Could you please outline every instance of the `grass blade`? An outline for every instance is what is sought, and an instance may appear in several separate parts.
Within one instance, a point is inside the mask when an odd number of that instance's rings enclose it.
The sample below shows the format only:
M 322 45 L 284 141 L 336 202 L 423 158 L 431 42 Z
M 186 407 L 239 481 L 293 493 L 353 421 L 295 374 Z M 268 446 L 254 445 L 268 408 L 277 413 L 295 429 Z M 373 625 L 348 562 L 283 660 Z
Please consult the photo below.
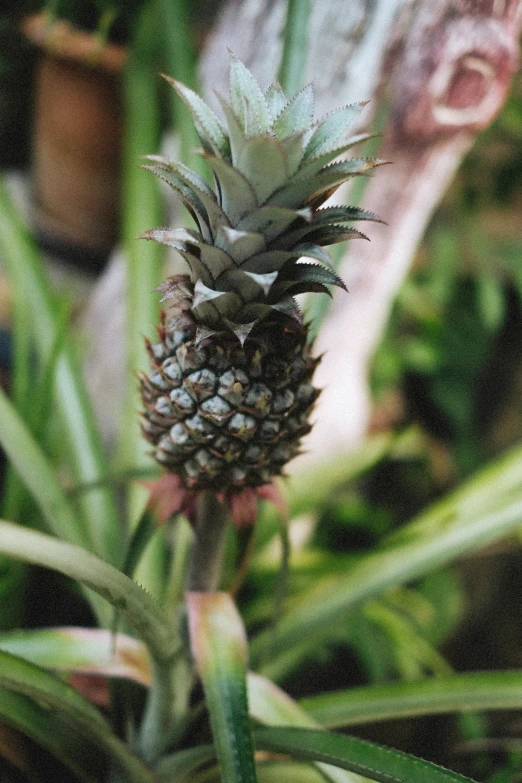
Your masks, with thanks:
M 325 498 L 341 485 L 357 478 L 371 469 L 391 451 L 398 438 L 391 433 L 382 433 L 372 437 L 360 448 L 341 458 L 316 466 L 311 470 L 302 471 L 293 476 L 286 492 L 286 485 L 280 485 L 288 501 L 288 518 L 292 519 L 321 507 Z M 256 524 L 258 528 L 256 532 L 256 544 L 258 551 L 279 532 L 279 513 L 271 504 L 265 503 L 262 508 L 262 517 Z
M 113 634 L 107 630 L 84 628 L 63 627 L 10 632 L 0 634 L 0 650 L 10 653 L 41 667 L 55 671 L 89 674 L 129 679 L 147 687 L 150 683 L 151 676 L 147 650 L 143 643 L 125 634 Z
M 489 710 L 522 710 L 522 671 L 502 671 L 459 674 L 449 677 L 428 679 L 417 682 L 400 682 L 381 685 L 374 685 L 315 696 L 302 700 L 301 705 L 325 728 L 337 728 L 384 720 L 431 714 Z
M 160 606 L 138 585 L 119 571 L 93 554 L 79 547 L 5 521 L 0 521 L 0 554 L 57 571 L 79 582 L 101 596 L 116 608 L 133 627 L 147 646 L 152 657 L 161 663 L 170 663 L 179 648 L 179 641 L 172 631 Z
M 138 411 L 142 406 L 138 391 L 137 372 L 148 369 L 148 362 L 143 336 L 154 337 L 154 327 L 159 321 L 159 295 L 153 291 L 160 282 L 164 256 L 163 249 L 158 243 L 138 241 L 138 237 L 146 230 L 163 224 L 164 218 L 159 189 L 155 178 L 141 168 L 144 155 L 157 152 L 160 144 L 160 122 L 157 96 L 159 79 L 156 66 L 158 50 L 158 21 L 155 17 L 153 3 L 145 3 L 134 28 L 129 55 L 126 61 L 123 82 L 123 96 L 125 116 L 125 127 L 123 149 L 122 238 L 126 266 L 126 308 L 125 331 L 126 353 L 126 387 L 114 467 L 117 472 L 150 468 L 152 464 L 145 439 L 141 435 Z M 160 535 L 152 543 L 140 565 L 137 578 L 154 597 L 159 598 L 161 594 L 164 572 L 161 566 L 163 541 Z M 128 529 L 132 531 L 142 515 L 149 494 L 142 485 L 134 484 L 127 488 Z
M 23 417 L 29 412 L 31 374 L 31 341 L 30 312 L 26 299 L 17 286 L 13 286 L 11 293 L 11 342 L 12 348 L 10 392 L 15 405 Z M 10 519 L 14 519 L 21 507 L 25 496 L 25 489 L 16 472 L 8 465 L 5 479 L 3 495 L 1 502 L 2 512 L 4 516 Z
M 38 252 L 23 221 L 13 205 L 2 180 L 0 178 L 0 248 L 7 266 L 12 284 L 27 301 L 32 323 L 32 332 L 38 354 L 43 362 L 57 340 L 57 329 L 54 299 Z M 94 424 L 94 418 L 80 372 L 75 360 L 70 340 L 67 339 L 56 367 L 55 388 L 58 405 L 71 454 L 72 465 L 79 482 L 94 481 L 101 478 L 107 472 L 100 439 Z M 116 564 L 119 560 L 121 548 L 116 508 L 113 495 L 104 487 L 81 498 L 81 507 L 93 548 L 98 553 Z
M 247 679 L 248 695 L 250 714 L 254 719 L 266 725 L 275 726 L 291 726 L 303 728 L 321 728 L 320 724 L 286 693 L 269 680 L 259 675 L 249 672 Z M 321 771 L 324 778 L 332 783 L 363 783 L 358 775 L 318 761 L 315 766 Z
M 125 774 L 128 783 L 153 783 L 153 776 L 143 765 L 112 732 L 109 726 L 99 712 L 73 688 L 54 676 L 28 662 L 4 652 L 0 652 L 0 686 L 35 700 L 40 705 L 44 706 L 67 724 L 70 731 L 77 732 L 83 737 L 93 742 L 115 762 Z
M 216 753 L 214 745 L 203 745 L 179 751 L 163 758 L 158 764 L 155 769 L 157 775 L 159 780 L 165 783 L 172 783 L 172 781 L 178 781 L 181 783 L 187 783 L 191 780 L 193 775 L 199 767 L 215 759 Z
M 156 0 L 158 18 L 162 20 L 160 32 L 163 38 L 163 47 L 169 75 L 197 92 L 196 62 L 196 55 L 188 19 L 189 4 L 188 0 Z M 204 165 L 201 157 L 195 154 L 194 150 L 200 146 L 200 141 L 189 113 L 186 108 L 173 90 L 169 89 L 169 95 L 172 121 L 180 144 L 180 159 L 187 165 L 202 176 L 204 172 Z
M 223 593 L 202 593 L 188 592 L 187 601 L 191 647 L 198 672 L 202 680 L 211 721 L 212 731 L 223 783 L 256 783 L 256 774 L 250 724 L 248 716 L 246 680 L 246 638 L 242 622 L 230 595 Z
M 263 673 L 275 678 L 282 676 L 289 665 L 284 659 L 290 649 L 306 640 L 311 645 L 324 638 L 357 606 L 388 588 L 419 577 L 429 571 L 446 564 L 478 547 L 483 546 L 515 530 L 522 520 L 522 473 L 520 469 L 521 449 L 516 449 L 512 453 L 484 471 L 456 493 L 430 509 L 400 531 L 381 549 L 359 559 L 345 576 L 333 576 L 318 580 L 312 588 L 301 595 L 294 607 L 280 623 L 276 633 L 263 632 L 252 642 L 251 655 L 254 663 L 259 661 L 265 649 L 270 649 L 272 656 L 270 663 L 263 668 Z
M 287 7 L 282 58 L 278 72 L 278 79 L 285 93 L 291 98 L 303 85 L 304 76 L 308 52 L 308 28 L 311 11 L 311 0 L 287 0 Z
M 258 748 L 275 752 L 289 753 L 295 758 L 306 761 L 314 760 L 332 764 L 364 776 L 380 783 L 470 783 L 470 779 L 413 756 L 355 738 L 323 731 L 308 729 L 286 728 L 277 727 L 260 729 L 255 732 L 255 741 Z
M 101 766 L 99 757 L 94 751 L 93 745 L 76 732 L 71 732 L 69 724 L 58 718 L 50 711 L 23 695 L 7 690 L 0 690 L 0 719 L 2 723 L 15 729 L 33 740 L 48 751 L 75 775 L 83 783 L 95 783 L 100 778 Z
M 90 541 L 85 527 L 78 523 L 75 511 L 63 492 L 57 480 L 54 468 L 49 462 L 5 394 L 0 389 L 0 442 L 6 454 L 42 512 L 50 531 L 56 536 L 86 548 L 90 546 Z M 110 613 L 105 603 L 99 601 L 98 597 L 87 591 L 86 595 L 100 623 L 106 624 L 110 623 Z
M 88 548 L 90 542 L 86 530 L 79 525 L 73 509 L 58 483 L 54 468 L 49 462 L 5 394 L 0 389 L 0 442 L 6 454 L 38 504 L 47 522 L 50 531 L 56 536 Z

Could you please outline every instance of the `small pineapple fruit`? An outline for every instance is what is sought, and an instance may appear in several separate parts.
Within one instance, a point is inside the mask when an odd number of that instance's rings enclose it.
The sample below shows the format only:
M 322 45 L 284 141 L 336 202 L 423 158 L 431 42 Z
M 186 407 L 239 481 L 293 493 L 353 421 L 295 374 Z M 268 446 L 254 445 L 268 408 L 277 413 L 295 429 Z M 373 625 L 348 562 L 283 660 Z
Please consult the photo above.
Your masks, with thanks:
M 345 225 L 348 221 L 378 219 L 370 213 L 351 206 L 319 208 L 343 182 L 376 166 L 381 161 L 364 159 L 334 160 L 367 135 L 349 137 L 347 132 L 365 104 L 348 105 L 313 123 L 314 93 L 310 85 L 288 100 L 277 83 L 263 93 L 246 67 L 232 55 L 230 74 L 230 104 L 221 99 L 227 130 L 197 94 L 178 82 L 168 79 L 190 110 L 203 146 L 203 154 L 215 177 L 215 191 L 185 165 L 153 156 L 149 168 L 174 190 L 193 218 L 198 229 L 155 228 L 142 236 L 175 248 L 187 263 L 191 274 L 171 278 L 159 287 L 173 307 L 159 329 L 159 342 L 147 345 L 153 370 L 141 380 L 144 405 L 143 432 L 153 446 L 156 460 L 181 478 L 186 489 L 211 489 L 228 495 L 269 483 L 299 451 L 299 441 L 310 429 L 309 417 L 319 391 L 310 384 L 318 360 L 312 356 L 307 340 L 307 327 L 293 296 L 306 292 L 329 292 L 327 285 L 345 286 L 331 267 L 331 259 L 322 246 L 365 235 Z

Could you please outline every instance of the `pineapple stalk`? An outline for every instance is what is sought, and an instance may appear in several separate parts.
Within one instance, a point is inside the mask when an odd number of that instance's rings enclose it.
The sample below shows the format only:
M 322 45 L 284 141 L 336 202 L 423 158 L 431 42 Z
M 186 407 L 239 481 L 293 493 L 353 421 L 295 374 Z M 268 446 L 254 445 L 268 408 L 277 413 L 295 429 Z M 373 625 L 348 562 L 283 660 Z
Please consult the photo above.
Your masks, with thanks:
M 198 499 L 197 517 L 194 527 L 195 540 L 192 550 L 192 557 L 188 574 L 187 590 L 195 592 L 213 592 L 218 589 L 221 573 L 221 567 L 224 551 L 226 527 L 228 519 L 228 513 L 226 507 L 216 498 L 216 493 L 211 490 L 203 490 Z
M 158 462 L 180 478 L 180 491 L 195 504 L 199 496 L 199 542 L 209 535 L 208 527 L 221 525 L 216 498 L 237 513 L 236 523 L 255 519 L 255 494 L 283 472 L 287 462 L 299 453 L 301 438 L 311 429 L 310 417 L 318 392 L 311 383 L 317 362 L 308 343 L 308 329 L 294 296 L 310 292 L 330 293 L 329 286 L 346 287 L 333 269 L 326 245 L 365 236 L 347 224 L 355 220 L 378 220 L 376 216 L 353 206 L 322 206 L 344 181 L 368 172 L 382 161 L 359 158 L 339 161 L 340 156 L 368 135 L 350 136 L 350 129 L 365 104 L 345 106 L 318 121 L 313 120 L 314 92 L 310 84 L 289 100 L 277 83 L 263 93 L 248 69 L 232 55 L 230 73 L 230 103 L 220 97 L 226 128 L 198 95 L 181 83 L 168 79 L 190 110 L 203 147 L 202 154 L 214 175 L 215 190 L 184 164 L 152 156 L 147 167 L 173 189 L 193 217 L 197 229 L 154 228 L 142 237 L 175 248 L 187 263 L 190 274 L 172 277 L 159 287 L 170 307 L 158 330 L 159 341 L 147 344 L 152 372 L 142 375 L 143 431 Z M 205 575 L 203 584 L 215 583 L 215 576 Z

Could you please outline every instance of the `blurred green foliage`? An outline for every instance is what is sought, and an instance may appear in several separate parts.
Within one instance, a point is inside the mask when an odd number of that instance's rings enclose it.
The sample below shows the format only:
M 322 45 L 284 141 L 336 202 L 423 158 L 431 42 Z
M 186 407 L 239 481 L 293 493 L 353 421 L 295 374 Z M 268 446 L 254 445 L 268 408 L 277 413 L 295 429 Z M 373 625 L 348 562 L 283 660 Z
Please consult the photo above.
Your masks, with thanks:
M 482 463 L 484 459 L 516 441 L 522 432 L 520 404 L 515 414 L 518 421 L 508 438 L 496 438 L 494 431 L 507 406 L 513 405 L 512 395 L 520 368 L 518 346 L 522 333 L 522 239 L 520 217 L 522 202 L 522 80 L 518 76 L 503 111 L 493 125 L 483 133 L 465 160 L 449 192 L 437 211 L 421 247 L 412 273 L 399 293 L 386 334 L 375 358 L 372 374 L 373 391 L 378 402 L 392 388 L 401 388 L 408 421 L 418 421 L 430 434 L 447 444 L 460 474 L 465 475 Z

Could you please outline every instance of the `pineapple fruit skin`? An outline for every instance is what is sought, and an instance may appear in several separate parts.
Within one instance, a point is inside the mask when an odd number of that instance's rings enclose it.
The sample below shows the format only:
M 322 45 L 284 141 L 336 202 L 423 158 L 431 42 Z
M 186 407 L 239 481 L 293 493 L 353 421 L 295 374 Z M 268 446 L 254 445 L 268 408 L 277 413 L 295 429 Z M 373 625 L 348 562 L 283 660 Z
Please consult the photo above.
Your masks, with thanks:
M 195 92 L 168 78 L 190 110 L 203 145 L 203 154 L 214 176 L 215 189 L 185 165 L 151 155 L 149 169 L 173 189 L 193 218 L 197 229 L 155 228 L 142 236 L 176 249 L 188 264 L 190 275 L 171 278 L 159 287 L 173 306 L 159 328 L 159 342 L 147 344 L 152 370 L 141 378 L 143 433 L 153 446 L 153 455 L 162 466 L 179 476 L 186 488 L 233 494 L 269 483 L 300 450 L 300 439 L 311 429 L 309 418 L 319 392 L 310 383 L 317 363 L 307 342 L 308 331 L 294 297 L 304 292 L 330 293 L 328 286 L 346 287 L 335 272 L 325 246 L 365 235 L 345 224 L 357 220 L 379 220 L 375 215 L 353 206 L 321 207 L 337 188 L 352 177 L 363 175 L 383 161 L 361 158 L 338 161 L 339 156 L 369 135 L 350 136 L 348 131 L 365 104 L 345 106 L 318 121 L 313 120 L 314 94 L 311 84 L 289 100 L 277 83 L 263 93 L 246 67 L 232 55 L 230 74 L 230 103 L 221 99 L 226 128 Z
M 319 393 L 310 382 L 318 361 L 306 343 L 306 331 L 290 327 L 263 329 L 257 340 L 255 333 L 242 348 L 236 338 L 195 343 L 196 325 L 189 323 L 180 329 L 178 324 L 167 319 L 159 332 L 160 341 L 148 345 L 152 372 L 141 379 L 142 393 L 146 408 L 143 425 L 144 436 L 153 444 L 155 459 L 170 471 L 177 473 L 187 488 L 234 492 L 266 484 L 282 472 L 286 463 L 299 453 L 299 440 L 311 429 L 309 417 Z

